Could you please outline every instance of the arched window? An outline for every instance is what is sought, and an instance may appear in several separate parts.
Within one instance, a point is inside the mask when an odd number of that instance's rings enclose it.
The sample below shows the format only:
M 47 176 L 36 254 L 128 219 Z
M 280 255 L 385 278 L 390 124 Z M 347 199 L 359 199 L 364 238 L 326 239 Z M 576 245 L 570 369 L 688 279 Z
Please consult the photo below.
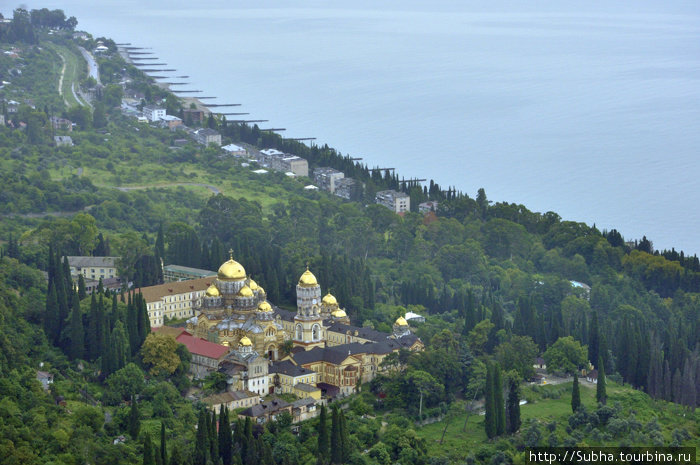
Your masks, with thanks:
M 318 324 L 314 324 L 312 328 L 312 339 L 313 341 L 317 341 L 320 340 L 320 327 Z
M 296 340 L 302 340 L 303 334 L 302 324 L 297 324 L 296 327 Z

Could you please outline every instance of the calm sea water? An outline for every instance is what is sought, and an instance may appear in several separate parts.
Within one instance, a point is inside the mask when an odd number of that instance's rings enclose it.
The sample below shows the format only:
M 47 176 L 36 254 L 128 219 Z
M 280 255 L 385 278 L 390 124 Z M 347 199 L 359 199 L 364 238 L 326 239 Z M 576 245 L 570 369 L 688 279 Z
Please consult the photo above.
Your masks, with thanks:
M 101 0 L 96 8 L 94 0 L 51 0 L 28 3 L 28 8 L 61 8 L 78 18 L 80 29 L 152 49 L 160 59 L 190 77 L 191 87 L 220 98 L 219 103 L 241 103 L 252 119 L 269 119 L 269 127 L 285 127 L 287 137 L 313 137 L 374 165 L 397 167 L 407 177 L 433 178 L 473 195 L 483 186 L 491 200 L 521 203 L 536 211 L 556 211 L 566 219 L 595 223 L 601 229 L 617 228 L 628 240 L 646 235 L 659 248 L 675 247 L 693 253 L 700 252 L 700 12 L 700 1 L 497 1 L 475 3 L 463 1 L 331 1 Z

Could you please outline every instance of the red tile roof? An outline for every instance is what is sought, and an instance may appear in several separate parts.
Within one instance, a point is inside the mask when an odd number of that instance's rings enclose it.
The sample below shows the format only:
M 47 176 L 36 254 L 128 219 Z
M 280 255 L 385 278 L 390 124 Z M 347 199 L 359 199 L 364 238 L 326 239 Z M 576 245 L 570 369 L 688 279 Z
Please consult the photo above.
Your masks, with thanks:
M 225 346 L 210 342 L 203 339 L 194 337 L 188 333 L 184 332 L 176 337 L 176 341 L 185 345 L 192 354 L 198 355 L 218 360 L 227 354 L 230 350 L 230 348 Z

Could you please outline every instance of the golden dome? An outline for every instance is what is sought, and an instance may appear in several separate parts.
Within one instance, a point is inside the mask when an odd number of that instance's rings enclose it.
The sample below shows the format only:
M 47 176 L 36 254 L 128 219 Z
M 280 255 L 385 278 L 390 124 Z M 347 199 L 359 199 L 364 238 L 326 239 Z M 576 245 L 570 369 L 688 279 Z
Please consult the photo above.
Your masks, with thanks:
M 260 286 L 258 286 L 258 293 L 261 294 L 265 294 L 265 289 Z
M 220 293 L 218 289 L 215 285 L 212 284 L 207 288 L 206 292 L 206 296 L 211 297 L 219 297 Z
M 242 280 L 246 278 L 246 274 L 245 270 L 241 264 L 233 260 L 232 254 L 232 250 L 229 250 L 230 255 L 230 259 L 221 265 L 218 271 L 218 279 L 226 281 L 229 280 Z
M 272 311 L 272 307 L 271 306 L 267 301 L 264 301 L 260 303 L 258 307 L 258 310 L 262 312 L 270 312 Z
M 239 344 L 239 345 L 244 346 L 252 346 L 252 341 L 246 336 L 244 336 L 240 339 Z
M 404 317 L 400 316 L 395 322 L 395 325 L 402 326 L 408 326 L 408 324 Z
M 338 304 L 336 298 L 329 292 L 327 295 L 323 297 L 322 302 L 324 304 L 328 306 L 334 306 Z
M 340 309 L 331 313 L 332 316 L 336 318 L 343 318 L 347 317 L 347 315 L 345 311 L 341 309 Z
M 244 285 L 239 291 L 237 295 L 237 296 L 242 297 L 253 297 L 253 293 L 251 289 L 248 286 Z
M 260 288 L 256 282 L 252 279 L 250 279 L 249 282 L 248 287 L 252 290 L 254 291 L 259 289 Z
M 299 280 L 298 284 L 303 287 L 313 287 L 318 285 L 318 283 L 316 277 L 309 271 L 308 266 L 306 270 L 303 274 L 302 274 Z

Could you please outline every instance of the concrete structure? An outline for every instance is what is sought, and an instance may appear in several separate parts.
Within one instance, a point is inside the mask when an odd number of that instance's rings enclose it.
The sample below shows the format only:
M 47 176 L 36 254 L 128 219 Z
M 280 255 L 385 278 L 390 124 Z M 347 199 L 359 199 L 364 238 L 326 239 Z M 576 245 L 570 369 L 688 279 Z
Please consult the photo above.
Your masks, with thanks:
M 418 322 L 422 323 L 425 322 L 425 317 L 421 315 L 417 314 L 413 312 L 407 312 L 404 317 L 407 322 Z
M 410 196 L 405 193 L 392 190 L 388 190 L 384 191 L 376 192 L 375 203 L 385 206 L 396 213 L 402 213 L 410 211 Z
M 426 213 L 430 211 L 432 211 L 436 212 L 438 207 L 438 202 L 436 201 L 428 201 L 419 204 L 418 209 L 420 213 Z
M 177 342 L 186 346 L 192 356 L 190 364 L 190 371 L 195 378 L 205 378 L 209 373 L 217 370 L 220 364 L 230 352 L 230 348 L 225 346 L 210 342 L 200 338 L 195 337 L 183 330 L 180 335 L 175 338 Z
M 67 119 L 55 116 L 50 116 L 49 120 L 54 130 L 62 130 L 72 132 L 72 121 Z
M 202 278 L 208 277 L 215 278 L 217 273 L 213 271 L 171 264 L 163 266 L 163 277 L 165 283 L 172 282 L 176 282 Z
M 76 276 L 81 273 L 84 278 L 95 280 L 118 277 L 118 272 L 116 263 L 120 257 L 103 257 L 81 256 L 68 256 L 67 258 L 69 263 L 71 276 Z
M 320 167 L 314 169 L 314 181 L 318 186 L 320 188 L 330 192 L 334 193 L 336 189 L 336 182 L 339 180 L 344 178 L 344 173 L 329 167 Z
M 271 166 L 273 170 L 292 173 L 296 176 L 303 176 L 308 177 L 308 161 L 297 156 L 285 154 L 285 156 L 277 158 L 273 158 Z
M 228 155 L 237 156 L 247 156 L 247 150 L 244 148 L 234 144 L 229 144 L 227 145 L 222 147 L 222 148 Z
M 267 395 L 269 391 L 269 364 L 267 359 L 261 356 L 253 348 L 250 339 L 243 337 L 240 342 L 237 350 L 232 351 L 220 364 L 218 371 L 226 375 L 229 390 L 247 390 L 255 393 L 261 396 Z
M 258 394 L 248 391 L 228 391 L 226 392 L 217 394 L 206 397 L 201 401 L 218 414 L 220 413 L 223 406 L 226 406 L 229 411 L 239 408 L 247 408 L 260 404 L 260 397 Z
M 317 417 L 320 413 L 319 403 L 317 399 L 309 397 L 297 400 L 292 403 L 292 422 L 296 423 Z
M 292 416 L 292 404 L 276 397 L 268 401 L 266 401 L 242 411 L 239 415 L 240 418 L 244 418 L 249 417 L 254 419 L 256 423 L 261 424 L 270 421 L 275 421 L 279 415 L 285 412 Z
M 56 146 L 56 147 L 67 146 L 73 146 L 73 142 L 71 137 L 69 136 L 54 136 L 54 142 Z
M 53 384 L 54 378 L 53 374 L 43 371 L 37 371 L 37 378 L 41 383 L 44 390 L 48 390 L 50 384 Z
M 270 393 L 293 393 L 299 384 L 315 387 L 317 380 L 317 373 L 312 370 L 296 365 L 288 360 L 271 363 L 269 370 L 269 381 Z
M 335 190 L 334 194 L 339 197 L 343 198 L 347 200 L 356 200 L 360 199 L 362 195 L 363 185 L 358 181 L 352 178 L 345 178 L 339 179 L 335 182 Z
M 194 131 L 194 137 L 197 142 L 203 145 L 207 146 L 211 144 L 219 146 L 221 145 L 221 135 L 216 131 L 212 129 L 208 128 L 202 128 Z
M 213 278 L 200 278 L 184 281 L 167 283 L 160 285 L 146 287 L 136 290 L 142 294 L 146 302 L 151 327 L 157 327 L 163 325 L 166 319 L 176 319 L 190 317 L 194 316 L 194 309 L 199 305 L 207 289 L 213 281 Z
M 147 118 L 149 122 L 155 122 L 159 121 L 166 116 L 166 109 L 155 105 L 145 105 L 142 110 L 143 116 Z
M 179 127 L 183 124 L 181 119 L 178 117 L 166 114 L 166 115 L 160 118 L 160 121 L 163 126 L 168 128 L 172 130 Z

